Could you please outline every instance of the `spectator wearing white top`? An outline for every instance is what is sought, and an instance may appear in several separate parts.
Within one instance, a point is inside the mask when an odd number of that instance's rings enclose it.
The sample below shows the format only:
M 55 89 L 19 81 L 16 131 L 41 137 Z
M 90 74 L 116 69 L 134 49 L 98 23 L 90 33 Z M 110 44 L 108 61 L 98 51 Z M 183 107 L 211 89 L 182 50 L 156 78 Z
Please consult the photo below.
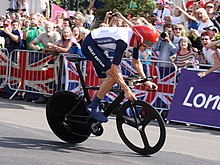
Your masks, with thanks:
M 202 51 L 204 55 L 205 61 L 206 59 L 207 64 L 214 65 L 214 61 L 213 56 L 214 50 L 211 48 L 206 46 L 211 43 L 211 39 L 208 32 L 203 32 L 201 35 L 201 39 L 202 47 L 203 45 Z
M 181 16 L 180 18 L 181 14 L 181 11 L 177 8 L 175 8 L 173 15 L 172 17 L 171 15 L 171 24 L 174 25 L 183 23 L 183 21 L 181 21 Z
M 205 9 L 203 8 L 199 8 L 198 10 L 197 8 L 196 14 L 197 12 L 197 17 L 200 23 L 198 29 L 199 34 L 200 34 L 206 30 L 203 29 L 210 26 L 214 26 L 213 22 L 211 21 Z
M 87 15 L 87 10 L 84 10 L 84 15 L 86 22 L 86 24 L 87 22 L 89 26 L 90 26 L 92 22 L 93 22 L 95 17 L 93 13 L 93 10 L 88 10 L 89 13 Z M 86 13 L 85 14 L 85 12 L 86 12 Z
M 160 18 L 165 22 L 170 23 L 170 18 L 171 14 L 170 10 L 166 8 L 164 4 L 162 2 L 158 1 L 159 2 L 156 2 L 157 7 L 153 12 L 156 16 Z
M 169 23 L 170 25 L 171 21 L 171 17 L 170 19 L 171 14 L 170 10 L 166 8 L 164 4 L 160 1 L 157 1 L 156 4 L 157 8 L 153 11 L 153 15 L 154 15 L 156 19 L 154 23 L 155 23 L 155 28 L 159 30 L 161 33 L 163 30 L 163 26 L 165 23 Z

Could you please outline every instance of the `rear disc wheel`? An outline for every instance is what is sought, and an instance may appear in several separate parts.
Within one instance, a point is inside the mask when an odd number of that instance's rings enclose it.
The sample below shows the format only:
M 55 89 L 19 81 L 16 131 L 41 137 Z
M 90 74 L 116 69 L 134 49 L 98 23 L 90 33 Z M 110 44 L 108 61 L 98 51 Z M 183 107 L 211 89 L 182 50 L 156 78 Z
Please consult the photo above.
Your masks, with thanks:
M 86 111 L 85 110 L 85 106 L 83 102 L 79 102 L 77 95 L 71 92 L 67 91 L 62 91 L 55 93 L 49 100 L 46 109 L 46 115 L 48 123 L 51 129 L 54 133 L 57 136 L 62 140 L 69 143 L 80 143 L 86 140 L 87 140 L 91 133 L 88 127 L 88 121 L 89 117 Z M 67 114 L 71 113 L 72 114 L 68 115 Z

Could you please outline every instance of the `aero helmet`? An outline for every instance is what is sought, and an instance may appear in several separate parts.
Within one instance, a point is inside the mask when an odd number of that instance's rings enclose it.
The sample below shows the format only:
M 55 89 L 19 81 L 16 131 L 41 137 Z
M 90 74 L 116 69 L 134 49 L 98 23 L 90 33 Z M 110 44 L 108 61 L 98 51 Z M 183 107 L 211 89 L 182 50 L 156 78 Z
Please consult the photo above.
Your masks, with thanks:
M 144 44 L 151 46 L 153 44 L 158 41 L 159 37 L 159 33 L 157 29 L 156 30 L 153 26 L 147 25 L 134 25 L 133 27 L 132 25 L 132 30 L 137 39 L 139 43 L 139 44 L 143 45 Z

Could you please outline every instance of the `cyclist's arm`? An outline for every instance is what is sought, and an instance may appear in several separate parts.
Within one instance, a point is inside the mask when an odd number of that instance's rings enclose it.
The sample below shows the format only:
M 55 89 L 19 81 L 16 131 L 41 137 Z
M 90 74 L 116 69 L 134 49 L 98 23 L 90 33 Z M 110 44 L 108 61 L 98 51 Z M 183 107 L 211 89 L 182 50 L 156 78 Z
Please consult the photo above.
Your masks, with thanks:
M 120 40 L 116 41 L 116 46 L 115 53 L 112 64 L 111 68 L 106 72 L 110 77 L 122 87 L 125 92 L 126 98 L 130 100 L 136 100 L 136 98 L 135 96 L 125 82 L 121 73 L 121 71 L 119 65 L 123 56 L 123 54 L 127 47 L 127 45 L 123 40 Z
M 138 73 L 141 77 L 142 78 L 146 78 L 146 76 L 143 70 L 143 66 L 140 60 L 139 59 L 139 49 L 137 48 L 133 48 L 132 58 L 133 56 L 132 62 L 134 67 Z
M 126 43 L 122 40 L 117 40 L 116 43 L 116 48 L 114 53 L 114 57 L 112 63 L 113 63 L 111 67 L 107 73 L 109 73 L 112 78 L 125 90 L 131 89 L 126 85 L 126 84 L 123 79 L 119 66 L 119 65 L 121 62 L 124 52 L 125 51 L 127 47 L 127 43 Z
M 141 77 L 142 78 L 146 78 L 146 76 L 143 70 L 143 66 L 140 60 L 138 59 L 134 59 L 133 57 L 132 62 L 134 67 L 138 73 Z

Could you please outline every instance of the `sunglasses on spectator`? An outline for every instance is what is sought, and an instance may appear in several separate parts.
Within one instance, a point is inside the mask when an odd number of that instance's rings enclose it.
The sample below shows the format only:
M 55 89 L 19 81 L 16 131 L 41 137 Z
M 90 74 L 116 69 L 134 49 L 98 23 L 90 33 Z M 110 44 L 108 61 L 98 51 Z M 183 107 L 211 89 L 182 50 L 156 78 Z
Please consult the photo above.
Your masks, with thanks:
M 201 38 L 201 40 L 210 40 L 207 38 Z
M 191 10 L 187 10 L 187 13 L 191 13 L 193 11 Z
M 182 30 L 182 28 L 174 28 L 174 30 Z

